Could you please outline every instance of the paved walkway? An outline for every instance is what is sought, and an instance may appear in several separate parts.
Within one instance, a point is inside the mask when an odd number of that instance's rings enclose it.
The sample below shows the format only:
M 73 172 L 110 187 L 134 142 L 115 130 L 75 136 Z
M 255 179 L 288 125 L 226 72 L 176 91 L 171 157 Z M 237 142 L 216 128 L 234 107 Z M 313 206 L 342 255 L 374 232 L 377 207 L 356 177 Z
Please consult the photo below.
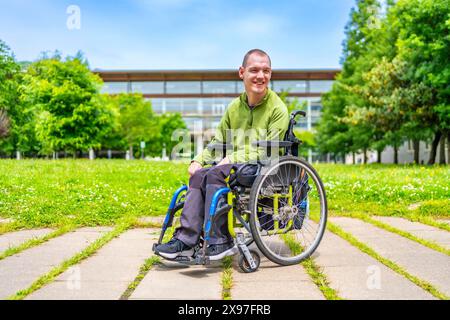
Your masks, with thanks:
M 417 222 L 413 222 L 402 218 L 396 217 L 375 217 L 376 220 L 383 222 L 403 231 L 410 233 L 419 238 L 431 241 L 445 248 L 450 249 L 450 233 L 444 230 L 434 227 Z
M 339 296 L 345 299 L 368 299 L 372 300 L 405 299 L 434 299 L 433 296 L 416 285 L 370 256 L 364 253 L 341 238 L 330 232 L 326 232 L 321 242 L 319 247 L 313 255 L 315 262 L 322 268 L 322 272 L 327 276 L 331 287 L 337 291 Z
M 376 252 L 398 264 L 409 272 L 417 277 L 430 283 L 448 296 L 450 296 L 450 257 L 442 253 L 435 251 L 396 234 L 389 232 L 357 219 L 343 217 L 331 218 L 330 221 L 336 224 L 376 251 Z
M 113 239 L 94 254 L 66 271 L 50 283 L 29 295 L 26 299 L 119 299 L 134 280 L 146 259 L 152 256 L 152 244 L 158 239 L 159 229 L 146 228 L 129 230 Z M 313 257 L 315 263 L 327 278 L 331 288 L 335 289 L 340 297 L 347 299 L 436 299 L 432 295 L 328 230 Z M 331 217 L 329 221 L 339 226 L 372 248 L 382 256 L 395 262 L 411 274 L 430 283 L 446 295 L 450 295 L 450 257 L 420 244 L 357 219 L 338 217 Z M 112 228 L 83 228 L 55 238 L 0 261 L 0 298 L 6 298 L 19 290 L 28 288 L 38 278 L 81 251 Z M 164 261 L 150 270 L 131 294 L 130 300 L 153 299 L 222 300 L 222 263 L 216 262 L 210 266 L 185 266 L 172 262 Z M 255 273 L 245 274 L 239 269 L 236 256 L 232 271 L 233 285 L 230 292 L 232 299 L 247 299 L 251 300 L 268 299 L 325 299 L 301 264 L 287 267 L 278 266 L 262 256 L 261 268 Z M 448 232 L 399 218 L 387 219 L 383 217 L 378 219 L 399 229 L 407 231 L 421 238 L 434 241 L 442 245 L 448 245 Z M 46 229 L 8 233 L 0 236 L 0 252 L 35 237 L 41 237 L 52 230 Z
M 16 293 L 17 291 L 28 288 L 31 284 L 41 276 L 47 273 L 52 269 L 81 251 L 101 236 L 105 232 L 112 229 L 102 227 L 100 228 L 84 228 L 71 232 L 50 240 L 43 244 L 24 251 L 0 261 L 0 298 L 5 298 Z
M 58 277 L 55 281 L 30 295 L 27 299 L 55 299 L 72 300 L 76 299 L 95 300 L 107 299 L 112 300 L 118 300 L 126 290 L 128 286 L 135 278 L 138 273 L 141 266 L 150 255 L 152 243 L 157 241 L 156 237 L 153 233 L 158 230 L 154 229 L 137 229 L 127 231 L 107 244 L 91 257 L 72 267 Z
M 52 229 L 36 229 L 34 230 L 26 230 L 8 233 L 6 234 L 0 235 L 0 253 L 6 250 L 11 247 L 15 247 L 29 240 L 41 238 L 53 231 Z
M 284 266 L 280 266 L 272 262 L 263 256 L 261 252 L 257 250 L 255 244 L 252 244 L 251 248 L 256 250 L 260 253 L 261 259 L 261 265 L 257 272 L 251 273 L 245 273 L 239 268 L 236 255 L 233 265 L 233 286 L 231 290 L 231 298 L 237 300 L 308 300 L 325 300 L 324 296 L 314 283 L 301 265 Z

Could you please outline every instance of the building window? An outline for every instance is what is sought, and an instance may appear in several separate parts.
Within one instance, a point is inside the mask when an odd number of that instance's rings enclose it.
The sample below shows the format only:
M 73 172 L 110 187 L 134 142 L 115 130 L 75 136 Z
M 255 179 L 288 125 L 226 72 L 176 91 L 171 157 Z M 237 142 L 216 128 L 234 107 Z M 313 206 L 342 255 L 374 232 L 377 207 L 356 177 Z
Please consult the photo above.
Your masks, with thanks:
M 322 109 L 322 105 L 321 104 L 313 103 L 311 105 L 311 111 L 314 112 L 321 112 Z
M 239 94 L 243 93 L 245 91 L 245 87 L 243 81 L 238 81 L 237 84 L 237 89 Z
M 165 113 L 164 102 L 164 100 L 162 99 L 147 99 L 151 102 L 153 111 L 156 113 Z
M 203 81 L 203 93 L 208 94 L 224 94 L 237 93 L 236 90 L 236 82 L 234 81 Z
M 286 81 L 280 80 L 276 80 L 278 81 L 273 81 L 273 90 L 277 92 L 286 91 L 290 93 L 306 93 L 306 81 L 302 80 L 284 80 Z
M 309 92 L 314 93 L 324 93 L 329 91 L 333 88 L 332 87 L 334 81 L 330 80 L 310 80 L 309 83 L 310 87 Z
M 133 93 L 152 94 L 163 94 L 164 92 L 164 82 L 160 81 L 149 81 L 147 82 L 131 82 L 131 89 Z
M 101 91 L 103 93 L 114 94 L 127 93 L 128 91 L 128 82 L 105 82 L 103 87 Z
M 183 94 L 181 93 L 190 94 L 200 94 L 201 92 L 201 85 L 200 81 L 167 81 L 166 84 L 166 93 L 169 94 Z
M 181 99 L 175 98 L 177 99 L 164 99 L 165 109 L 166 112 L 178 112 L 184 115 L 197 115 L 202 112 L 202 106 L 201 101 L 198 100 L 200 99 L 190 98 L 185 98 Z

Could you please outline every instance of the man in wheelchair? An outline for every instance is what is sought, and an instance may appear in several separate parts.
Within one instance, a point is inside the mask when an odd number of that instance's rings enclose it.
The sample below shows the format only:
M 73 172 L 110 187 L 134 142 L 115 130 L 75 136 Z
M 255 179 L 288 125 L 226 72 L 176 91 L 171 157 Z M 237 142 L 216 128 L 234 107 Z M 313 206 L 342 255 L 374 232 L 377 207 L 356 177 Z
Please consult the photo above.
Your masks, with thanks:
M 289 117 L 287 107 L 274 91 L 268 88 L 272 74 L 270 57 L 263 50 L 253 49 L 245 55 L 242 65 L 239 69 L 239 75 L 245 85 L 245 91 L 237 98 L 230 103 L 217 128 L 212 144 L 219 142 L 231 143 L 237 148 L 221 159 L 211 167 L 203 167 L 213 163 L 214 159 L 213 150 L 207 148 L 193 159 L 188 170 L 190 175 L 189 188 L 186 194 L 184 205 L 180 220 L 181 226 L 175 230 L 173 237 L 169 242 L 157 245 L 155 249 L 158 254 L 169 259 L 174 259 L 179 256 L 192 256 L 201 236 L 204 224 L 209 218 L 211 204 L 216 191 L 227 186 L 228 178 L 233 170 L 239 170 L 247 162 L 254 162 L 264 156 L 265 148 L 252 148 L 250 143 L 259 140 L 281 141 L 284 136 L 289 124 Z M 210 260 L 219 260 L 236 252 L 234 244 L 227 225 L 227 215 L 223 215 L 217 218 L 212 228 L 212 234 L 209 238 L 206 253 Z M 244 170 L 249 170 L 254 172 L 256 166 L 246 166 Z M 244 133 L 252 132 L 250 137 Z

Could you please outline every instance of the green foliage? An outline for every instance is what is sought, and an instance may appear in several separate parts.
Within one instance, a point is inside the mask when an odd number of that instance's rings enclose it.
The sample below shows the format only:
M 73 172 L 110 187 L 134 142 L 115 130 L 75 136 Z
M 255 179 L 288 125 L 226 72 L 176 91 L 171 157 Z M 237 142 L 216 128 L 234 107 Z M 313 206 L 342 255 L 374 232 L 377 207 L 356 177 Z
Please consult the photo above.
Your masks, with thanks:
M 167 156 L 170 156 L 174 147 L 180 142 L 175 139 L 174 133 L 178 130 L 186 130 L 187 126 L 179 113 L 166 113 L 158 117 L 159 124 L 160 128 L 159 134 L 157 138 L 150 146 L 150 154 L 156 156 L 161 156 L 161 151 L 165 146 Z
M 103 96 L 104 101 L 111 109 L 116 116 L 112 131 L 104 138 L 105 141 L 104 146 L 108 145 L 109 148 L 119 148 L 129 147 L 134 156 L 139 156 L 141 151 L 140 146 L 141 141 L 146 142 L 145 155 L 160 156 L 164 146 L 168 156 L 178 141 L 172 141 L 172 135 L 175 130 L 180 129 L 186 129 L 186 124 L 179 113 L 170 113 L 157 115 L 153 112 L 150 101 L 146 101 L 141 94 L 120 94 L 115 96 Z
M 0 40 L 0 150 L 12 155 L 15 150 L 31 154 L 47 155 L 58 151 L 67 151 L 75 156 L 80 151 L 86 151 L 91 148 L 122 150 L 129 148 L 133 156 L 140 156 L 140 141 L 146 142 L 146 155 L 160 156 L 164 145 L 169 156 L 177 141 L 172 141 L 172 134 L 177 129 L 185 129 L 186 125 L 179 114 L 167 114 L 160 116 L 155 115 L 151 107 L 151 103 L 138 94 L 122 94 L 115 96 L 98 93 L 103 81 L 89 70 L 87 63 L 80 52 L 74 57 L 62 58 L 61 53 L 43 53 L 40 59 L 35 62 L 16 63 L 8 47 Z
M 350 20 L 346 28 L 347 39 L 344 43 L 343 69 L 332 89 L 323 99 L 324 113 L 318 128 L 318 138 L 319 150 L 323 152 L 344 153 L 372 149 L 382 151 L 388 144 L 397 147 L 406 139 L 417 140 L 428 140 L 437 132 L 447 132 L 450 122 L 449 89 L 448 85 L 450 78 L 449 44 L 450 40 L 448 36 L 450 7 L 447 0 L 411 0 L 389 1 L 386 16 L 379 16 L 379 0 L 359 0 L 351 13 Z
M 69 57 L 64 60 L 56 55 L 52 58 L 39 60 L 30 65 L 24 77 L 23 99 L 26 105 L 33 105 L 36 109 L 36 135 L 42 146 L 42 153 L 47 154 L 53 151 L 67 150 L 73 154 L 77 151 L 100 147 L 100 141 L 104 131 L 111 131 L 111 121 L 113 116 L 110 110 L 102 105 L 98 95 L 102 81 L 98 76 L 91 73 L 86 62 L 77 57 L 73 58 Z
M 26 124 L 28 117 L 28 112 L 23 107 L 20 101 L 20 84 L 21 78 L 20 67 L 10 50 L 3 41 L 0 40 L 0 148 L 7 152 L 11 152 L 19 147 L 25 147 L 26 138 L 21 135 L 28 130 Z
M 133 150 L 134 146 L 138 150 L 141 141 L 147 142 L 156 140 L 160 130 L 159 122 L 151 107 L 151 102 L 144 100 L 142 94 L 120 94 L 115 96 L 110 97 L 110 101 L 118 116 L 118 129 L 123 140 L 130 149 L 131 153 L 135 156 Z

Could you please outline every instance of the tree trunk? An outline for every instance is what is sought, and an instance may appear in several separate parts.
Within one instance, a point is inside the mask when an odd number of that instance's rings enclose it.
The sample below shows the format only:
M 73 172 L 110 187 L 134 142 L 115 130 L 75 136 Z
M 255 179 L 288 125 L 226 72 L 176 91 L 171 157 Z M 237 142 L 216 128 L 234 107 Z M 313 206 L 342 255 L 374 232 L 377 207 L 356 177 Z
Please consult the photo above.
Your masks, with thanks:
M 439 153 L 439 164 L 446 164 L 445 153 L 445 144 L 446 138 L 445 134 L 443 134 L 440 140 Z
M 447 164 L 449 164 L 450 166 L 450 131 L 447 135 Z
M 394 147 L 394 164 L 398 164 L 398 147 L 396 144 Z
M 381 163 L 381 155 L 382 151 L 381 150 L 377 150 L 377 163 Z
M 133 160 L 134 159 L 133 150 L 133 146 L 131 145 L 129 146 L 130 156 L 130 160 Z
M 431 165 L 435 163 L 436 155 L 437 151 L 437 147 L 439 142 L 441 138 L 442 133 L 441 131 L 437 131 L 434 138 L 431 146 L 430 155 L 428 162 L 429 165 Z
M 419 164 L 419 159 L 420 145 L 420 141 L 418 140 L 413 140 L 414 157 L 414 162 L 415 164 Z
M 346 164 L 346 157 L 345 159 L 346 155 L 344 152 L 342 155 L 342 164 Z
M 352 152 L 352 160 L 353 166 L 356 162 L 355 155 L 355 152 Z
M 367 164 L 367 159 L 368 161 L 367 156 L 367 149 L 364 148 L 363 151 L 363 160 L 364 164 Z

